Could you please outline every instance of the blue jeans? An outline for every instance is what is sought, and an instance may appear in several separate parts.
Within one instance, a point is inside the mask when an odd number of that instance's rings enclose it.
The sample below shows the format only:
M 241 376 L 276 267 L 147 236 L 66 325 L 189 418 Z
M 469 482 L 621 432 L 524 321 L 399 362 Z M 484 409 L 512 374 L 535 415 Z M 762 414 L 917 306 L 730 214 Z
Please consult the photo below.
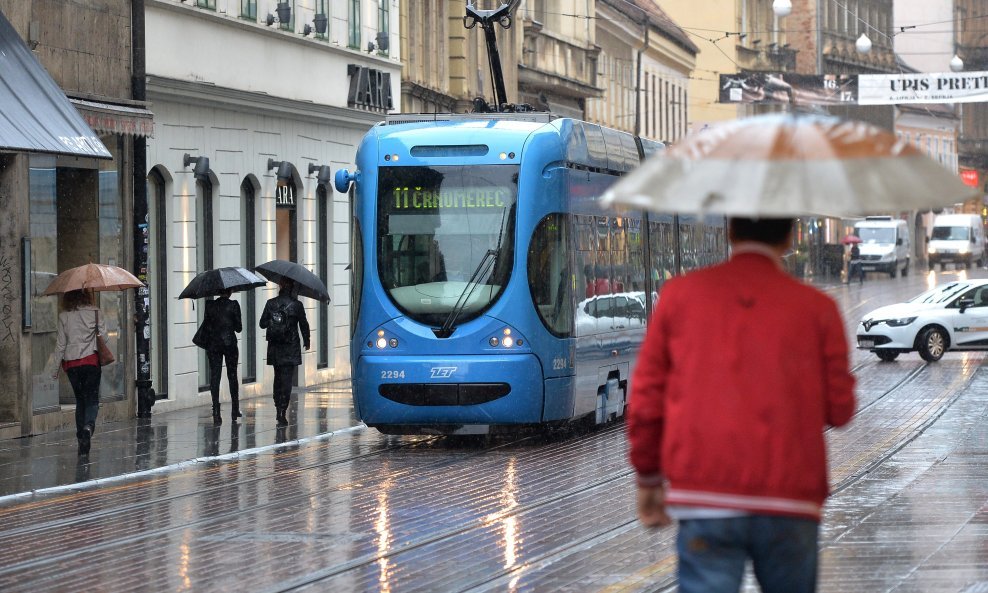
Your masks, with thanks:
M 679 592 L 684 593 L 737 593 L 741 586 L 747 559 L 751 560 L 755 576 L 763 593 L 813 593 L 816 589 L 818 553 L 818 523 L 812 520 L 768 515 L 751 515 L 724 519 L 693 519 L 680 521 L 677 540 Z

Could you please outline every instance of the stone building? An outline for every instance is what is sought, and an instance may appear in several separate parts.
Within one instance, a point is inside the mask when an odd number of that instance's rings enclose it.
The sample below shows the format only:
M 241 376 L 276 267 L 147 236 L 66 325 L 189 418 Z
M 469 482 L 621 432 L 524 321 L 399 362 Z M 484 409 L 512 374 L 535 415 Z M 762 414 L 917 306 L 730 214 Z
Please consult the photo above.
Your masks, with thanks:
M 331 172 L 352 164 L 360 138 L 389 112 L 401 110 L 399 4 L 396 0 L 316 0 L 312 1 L 240 0 L 146 0 L 147 60 L 147 93 L 156 114 L 157 129 L 148 146 L 148 283 L 150 287 L 150 372 L 159 411 L 196 405 L 209 401 L 207 368 L 204 353 L 191 342 L 202 315 L 202 302 L 175 298 L 198 271 L 225 266 L 252 267 L 276 258 L 299 262 L 325 281 L 333 300 L 328 304 L 302 298 L 312 331 L 311 350 L 304 352 L 296 383 L 306 385 L 348 377 L 350 220 L 348 197 L 334 191 Z M 275 284 L 264 288 L 235 294 L 245 318 L 240 339 L 241 399 L 270 394 L 273 372 L 265 362 L 266 343 L 257 323 L 266 300 L 277 293 Z M 223 381 L 221 399 L 228 401 L 227 383 Z
M 599 81 L 605 90 L 601 98 L 587 100 L 587 120 L 658 141 L 675 142 L 688 133 L 691 103 L 689 93 L 690 80 L 696 63 L 698 48 L 653 0 L 599 0 L 596 4 L 596 40 L 601 49 L 598 59 Z
M 58 149 L 37 145 L 21 151 L 0 145 L 0 264 L 3 270 L 3 321 L 5 336 L 0 339 L 0 373 L 5 387 L 0 390 L 0 437 L 22 436 L 74 425 L 74 394 L 63 373 L 57 381 L 51 378 L 49 356 L 54 351 L 59 298 L 42 294 L 57 273 L 92 261 L 135 269 L 134 204 L 144 191 L 136 181 L 143 178 L 143 142 L 152 131 L 152 116 L 140 98 L 141 36 L 139 0 L 101 0 L 82 3 L 33 0 L 0 0 L 0 9 L 16 33 L 5 27 L 2 41 L 5 66 L 17 55 L 25 55 L 24 68 L 39 68 L 16 87 L 5 87 L 26 111 L 17 116 L 17 105 L 2 108 L 9 126 L 36 140 L 48 134 L 64 144 Z M 136 306 L 141 296 L 132 292 L 100 292 L 99 303 L 119 364 L 104 368 L 101 388 L 102 420 L 133 414 L 135 408 Z M 82 115 L 83 135 L 60 132 L 59 124 Z M 32 90 L 31 84 L 54 80 L 47 92 Z M 3 81 L 9 85 L 18 73 L 6 73 Z
M 988 71 L 988 28 L 988 0 L 954 0 L 954 29 L 956 33 L 956 54 L 963 62 L 963 71 Z M 967 103 L 961 106 L 961 128 L 959 142 L 960 165 L 966 169 L 976 171 L 982 193 L 988 195 L 988 103 Z M 984 214 L 985 202 L 983 197 L 980 204 L 975 201 L 965 205 L 966 210 Z

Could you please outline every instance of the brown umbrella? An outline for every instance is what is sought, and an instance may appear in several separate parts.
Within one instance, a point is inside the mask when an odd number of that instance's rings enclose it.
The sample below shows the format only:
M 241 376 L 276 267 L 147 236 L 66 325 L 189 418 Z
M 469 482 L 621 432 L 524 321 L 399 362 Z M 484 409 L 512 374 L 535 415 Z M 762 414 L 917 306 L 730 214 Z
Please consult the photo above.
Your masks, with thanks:
M 97 264 L 91 263 L 64 271 L 54 278 L 43 294 L 50 295 L 69 292 L 75 290 L 116 291 L 139 287 L 145 284 L 125 269 L 113 265 Z

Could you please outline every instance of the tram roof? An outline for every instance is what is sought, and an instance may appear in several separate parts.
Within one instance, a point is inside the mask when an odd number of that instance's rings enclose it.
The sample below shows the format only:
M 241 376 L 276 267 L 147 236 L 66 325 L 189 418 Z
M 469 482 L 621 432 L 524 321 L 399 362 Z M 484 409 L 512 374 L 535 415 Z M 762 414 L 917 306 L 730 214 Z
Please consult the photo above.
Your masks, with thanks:
M 440 123 L 456 128 L 461 128 L 458 124 L 476 125 L 486 127 L 495 127 L 502 130 L 514 130 L 524 135 L 551 123 L 565 146 L 565 159 L 571 163 L 602 170 L 626 172 L 636 167 L 640 161 L 634 137 L 630 134 L 591 123 L 563 117 L 547 112 L 522 112 L 518 113 L 480 113 L 396 114 L 388 115 L 382 126 Z M 649 142 L 645 147 L 647 155 L 657 149 L 661 144 Z M 388 133 L 383 129 L 382 134 Z

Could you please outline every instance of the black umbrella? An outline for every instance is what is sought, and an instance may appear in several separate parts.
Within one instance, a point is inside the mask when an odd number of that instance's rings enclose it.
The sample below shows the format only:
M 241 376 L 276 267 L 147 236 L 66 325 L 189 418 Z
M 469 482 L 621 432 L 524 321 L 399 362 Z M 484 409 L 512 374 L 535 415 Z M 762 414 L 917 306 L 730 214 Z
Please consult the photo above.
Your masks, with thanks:
M 265 286 L 267 282 L 264 278 L 242 267 L 225 267 L 206 271 L 199 274 L 187 285 L 178 298 L 188 298 L 192 299 L 216 296 L 228 290 L 233 291 L 239 291 Z
M 284 278 L 292 280 L 296 283 L 297 291 L 299 295 L 326 302 L 330 302 L 330 296 L 324 282 L 305 267 L 297 263 L 278 259 L 260 265 L 255 268 L 257 272 L 274 282 L 279 282 Z

